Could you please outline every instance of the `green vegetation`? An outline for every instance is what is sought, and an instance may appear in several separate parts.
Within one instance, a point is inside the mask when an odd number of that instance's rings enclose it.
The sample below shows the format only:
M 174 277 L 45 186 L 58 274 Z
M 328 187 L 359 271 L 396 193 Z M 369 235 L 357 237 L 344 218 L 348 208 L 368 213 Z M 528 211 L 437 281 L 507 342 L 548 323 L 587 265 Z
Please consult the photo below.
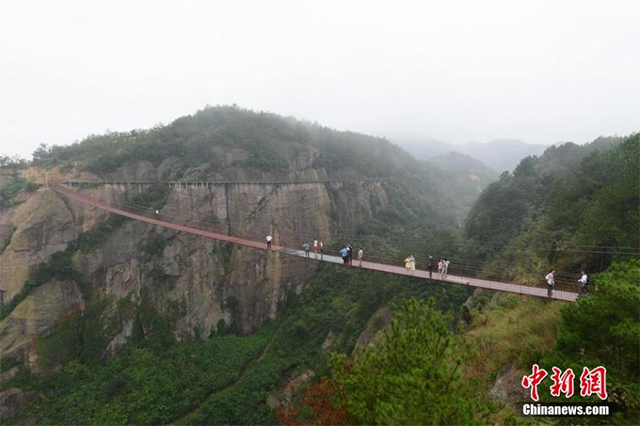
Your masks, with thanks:
M 16 155 L 12 156 L 0 155 L 0 169 L 7 169 L 11 170 L 24 169 L 28 167 L 28 162 Z
M 159 184 L 154 184 L 149 187 L 143 192 L 139 193 L 133 192 L 126 192 L 122 200 L 126 203 L 132 204 L 140 207 L 154 210 L 156 209 L 160 210 L 166 203 L 171 192 L 171 188 L 167 185 Z
M 148 161 L 157 166 L 165 159 L 176 158 L 180 160 L 179 166 L 192 166 L 204 163 L 217 163 L 217 158 L 211 147 L 216 146 L 243 148 L 250 152 L 249 158 L 244 160 L 244 165 L 267 170 L 276 169 L 287 165 L 282 158 L 267 147 L 265 142 L 276 141 L 297 141 L 295 132 L 285 124 L 284 119 L 273 114 L 263 113 L 254 113 L 234 107 L 205 108 L 197 114 L 180 118 L 167 126 L 157 126 L 150 130 L 136 130 L 129 132 L 114 132 L 103 135 L 91 135 L 81 142 L 63 147 L 42 145 L 33 153 L 34 165 L 51 166 L 69 161 L 78 161 L 83 163 L 86 170 L 99 174 L 112 172 L 127 162 Z
M 537 363 L 550 372 L 553 365 L 564 370 L 571 367 L 576 374 L 575 385 L 579 391 L 578 379 L 584 366 L 591 368 L 602 365 L 607 368 L 608 403 L 613 412 L 606 422 L 613 424 L 635 424 L 640 413 L 640 357 L 637 352 L 640 339 L 640 260 L 631 260 L 624 263 L 615 264 L 607 271 L 595 276 L 599 290 L 571 305 L 504 293 L 495 299 L 490 292 L 479 292 L 471 298 L 469 315 L 455 334 L 451 334 L 451 321 L 428 305 L 416 300 L 403 302 L 390 326 L 378 337 L 376 345 L 356 350 L 351 357 L 341 354 L 333 356 L 331 376 L 319 380 L 307 387 L 305 393 L 293 406 L 280 412 L 280 421 L 285 424 L 467 424 L 487 422 L 501 424 L 516 424 L 524 420 L 517 418 L 515 407 L 486 401 L 499 375 L 515 369 L 512 386 L 519 388 L 522 376 L 530 374 L 532 365 Z M 565 418 L 562 424 L 599 424 L 603 419 Z M 539 388 L 543 402 L 559 402 L 549 395 L 549 378 Z M 570 402 L 601 403 L 597 397 L 582 398 L 577 391 Z M 518 395 L 507 395 L 508 400 L 519 401 Z
M 116 215 L 108 215 L 91 231 L 80 234 L 77 240 L 73 242 L 67 250 L 67 251 L 72 253 L 78 250 L 84 253 L 89 253 L 96 249 L 99 245 L 108 239 L 113 233 L 117 229 L 127 220 L 124 217 Z
M 25 192 L 32 193 L 36 191 L 38 187 L 34 182 L 29 181 L 14 173 L 11 177 L 0 189 L 0 210 L 10 207 L 14 204 L 14 197 L 23 191 Z
M 84 296 L 88 298 L 90 294 L 89 286 L 85 279 L 77 271 L 73 266 L 72 259 L 72 255 L 75 251 L 71 244 L 67 250 L 60 252 L 54 253 L 49 261 L 36 267 L 32 272 L 19 293 L 10 301 L 0 306 L 0 320 L 6 318 L 15 308 L 20 303 L 36 288 L 55 278 L 62 280 L 72 280 L 77 283 L 82 291 Z
M 216 337 L 206 342 L 160 343 L 153 339 L 126 346 L 113 358 L 103 364 L 88 364 L 86 360 L 78 359 L 67 363 L 59 373 L 32 375 L 24 370 L 13 380 L 15 385 L 25 384 L 24 388 L 46 391 L 41 400 L 22 413 L 22 418 L 35 416 L 41 424 L 166 424 L 178 414 L 188 411 L 193 404 L 204 399 L 209 392 L 223 388 L 234 381 L 247 363 L 262 351 L 276 326 L 272 322 L 250 337 L 240 337 L 231 335 Z
M 18 375 L 1 385 L 39 392 L 40 397 L 10 422 L 30 420 L 45 424 L 192 424 L 341 423 L 515 423 L 513 410 L 487 402 L 487 393 L 506 364 L 526 371 L 534 361 L 546 366 L 606 365 L 611 371 L 612 401 L 617 405 L 614 421 L 629 422 L 636 418 L 639 402 L 637 345 L 639 340 L 638 262 L 617 263 L 607 272 L 595 277 L 599 290 L 571 305 L 506 295 L 478 294 L 465 306 L 470 289 L 321 264 L 313 281 L 298 295 L 292 288 L 281 305 L 277 322 L 269 322 L 250 337 L 236 337 L 242 300 L 230 295 L 223 302 L 229 325 L 222 319 L 210 331 L 192 323 L 195 340 L 176 342 L 176 319 L 185 317 L 186 303 L 182 300 L 156 300 L 150 286 L 172 282 L 155 267 L 135 299 L 91 299 L 88 285 L 73 266 L 73 255 L 95 251 L 125 220 L 112 215 L 33 272 L 20 295 L 0 310 L 1 320 L 36 287 L 55 277 L 75 280 L 85 292 L 85 312 L 59 321 L 57 332 L 36 341 L 40 366 L 50 371 L 36 376 L 22 366 Z M 542 271 L 552 265 L 569 274 L 584 266 L 591 273 L 621 259 L 617 247 L 639 247 L 638 182 L 639 135 L 621 139 L 602 139 L 583 147 L 571 144 L 550 148 L 540 158 L 529 158 L 486 189 L 468 217 L 464 240 L 456 228 L 472 198 L 468 181 L 418 162 L 385 140 L 235 107 L 213 107 L 149 130 L 93 136 L 68 147 L 40 147 L 34 154 L 34 164 L 46 167 L 58 165 L 105 175 L 142 160 L 163 168 L 164 178 L 225 176 L 224 170 L 242 168 L 246 176 L 266 179 L 289 178 L 302 157 L 314 159 L 310 174 L 348 179 L 385 178 L 381 199 L 372 199 L 373 219 L 360 224 L 348 241 L 365 247 L 365 257 L 385 253 L 403 257 L 406 253 L 454 256 L 475 261 L 465 272 L 538 283 Z M 310 368 L 319 378 L 291 411 L 276 412 L 265 402 L 280 386 Z M 376 312 L 393 304 L 400 306 L 389 328 L 374 346 L 358 347 L 356 342 L 368 324 L 383 325 Z M 144 194 L 126 194 L 125 202 L 160 210 L 167 201 L 171 188 L 157 184 Z M 151 233 L 139 242 L 143 262 L 161 254 L 167 245 L 163 234 Z M 227 276 L 235 268 L 230 244 L 215 244 L 215 255 Z M 0 190 L 0 203 L 10 203 L 28 184 L 14 179 Z M 127 326 L 132 330 L 130 340 L 109 359 L 106 345 Z M 327 184 L 330 198 L 352 197 L 355 184 L 338 189 Z M 589 252 L 591 247 L 611 247 L 604 256 Z M 341 211 L 331 217 L 340 230 Z M 577 246 L 586 250 L 561 250 Z
M 467 298 L 467 289 L 380 274 L 327 265 L 316 280 L 299 295 L 291 292 L 280 314 L 281 325 L 270 323 L 246 339 L 220 332 L 207 341 L 174 342 L 169 321 L 144 304 L 136 309 L 133 339 L 111 359 L 105 362 L 97 355 L 104 350 L 88 349 L 76 344 L 74 335 L 63 331 L 74 329 L 77 319 L 61 324 L 61 335 L 38 344 L 46 352 L 45 359 L 66 362 L 61 372 L 43 375 L 31 375 L 25 370 L 5 385 L 37 390 L 50 389 L 47 396 L 21 413 L 21 419 L 26 416 L 39 418 L 41 423 L 67 424 L 71 423 L 94 424 L 160 424 L 181 418 L 196 408 L 182 423 L 187 424 L 255 424 L 276 421 L 275 413 L 264 403 L 268 394 L 283 383 L 286 377 L 309 368 L 328 374 L 327 360 L 321 346 L 331 332 L 336 336 L 332 350 L 350 354 L 361 331 L 374 312 L 389 301 L 399 302 L 403 297 L 437 297 L 441 309 L 457 306 Z M 96 318 L 86 320 L 84 335 L 102 322 Z M 106 341 L 99 330 L 94 330 L 93 348 Z M 115 330 L 107 330 L 101 333 L 112 337 Z M 260 355 L 270 339 L 271 343 L 268 351 Z M 64 344 L 73 349 L 59 349 L 59 344 Z M 148 300 L 143 291 L 140 298 Z
M 531 368 L 532 364 L 538 362 L 541 357 L 554 346 L 559 327 L 560 311 L 566 305 L 561 302 L 551 302 L 537 298 L 502 293 L 494 303 L 474 296 L 468 325 L 464 333 L 473 351 L 473 356 L 464 361 L 465 376 L 483 381 L 490 387 L 494 378 L 505 365 L 512 365 L 524 371 Z
M 524 159 L 512 174 L 505 173 L 483 193 L 469 215 L 465 229 L 467 247 L 471 247 L 479 260 L 485 261 L 484 270 L 501 276 L 517 274 L 520 269 L 526 271 L 523 281 L 539 282 L 545 270 L 554 266 L 559 274 L 578 274 L 582 267 L 591 272 L 604 270 L 613 260 L 625 258 L 616 252 L 625 252 L 627 247 L 640 247 L 640 192 L 637 185 L 640 180 L 640 133 L 621 140 L 602 139 L 585 146 L 569 144 L 550 148 L 541 157 Z M 606 247 L 595 252 L 589 252 L 594 247 Z
M 375 346 L 369 346 L 349 360 L 344 354 L 332 358 L 333 378 L 337 388 L 338 403 L 350 416 L 349 423 L 363 424 L 479 424 L 488 423 L 487 417 L 495 408 L 481 400 L 470 384 L 462 380 L 460 367 L 465 349 L 449 334 L 449 319 L 436 310 L 432 300 L 428 304 L 411 298 L 399 307 L 388 329 Z
M 76 314 L 62 321 L 54 334 L 42 338 L 37 340 L 38 363 L 41 368 L 49 369 L 76 360 L 86 365 L 95 365 L 101 362 L 103 349 L 118 331 L 112 326 L 106 327 L 101 323 L 100 318 L 109 304 L 108 300 L 89 301 L 81 314 Z
M 261 361 L 251 365 L 246 375 L 231 388 L 215 394 L 195 413 L 183 420 L 181 424 L 262 424 L 268 421 L 275 421 L 275 414 L 265 403 L 267 393 L 283 383 L 283 378 L 310 368 L 322 374 L 328 373 L 327 359 L 321 348 L 330 332 L 336 337 L 332 350 L 350 354 L 360 333 L 369 319 L 382 305 L 391 300 L 399 301 L 404 297 L 416 296 L 423 298 L 438 294 L 440 308 L 459 305 L 466 297 L 466 289 L 450 287 L 403 278 L 399 278 L 330 266 L 325 268 L 318 278 L 298 296 L 291 292 L 282 315 L 283 325 L 276 335 L 269 350 Z
M 560 366 L 564 369 L 571 367 L 578 378 L 584 366 L 591 368 L 603 365 L 607 370 L 608 401 L 616 412 L 612 420 L 619 424 L 635 423 L 640 416 L 640 356 L 638 349 L 640 338 L 640 260 L 634 259 L 621 263 L 614 263 L 607 271 L 597 275 L 595 279 L 599 289 L 588 297 L 581 298 L 574 304 L 564 306 L 555 348 L 546 355 L 542 364 L 550 370 L 553 365 Z M 596 398 L 592 397 L 591 402 L 600 401 Z
M 41 146 L 33 154 L 33 165 L 45 167 L 73 163 L 76 168 L 101 175 L 114 172 L 124 166 L 146 161 L 158 166 L 165 161 L 162 180 L 177 180 L 188 174 L 202 180 L 217 179 L 228 170 L 243 168 L 248 176 L 254 176 L 258 179 L 291 179 L 294 168 L 299 166 L 301 159 L 313 160 L 311 173 L 332 178 L 354 179 L 371 178 L 386 178 L 385 188 L 391 196 L 385 207 L 375 213 L 380 223 L 414 222 L 410 235 L 418 231 L 426 237 L 432 237 L 435 229 L 455 230 L 458 223 L 450 218 L 452 213 L 461 219 L 477 195 L 477 183 L 468 180 L 464 167 L 455 167 L 457 171 L 445 174 L 424 162 L 419 161 L 385 139 L 351 132 L 339 132 L 317 124 L 299 121 L 264 112 L 258 113 L 233 106 L 216 106 L 203 109 L 195 114 L 179 118 L 167 125 L 157 126 L 151 129 L 91 136 L 80 142 L 65 146 Z M 219 157 L 220 152 L 232 153 L 232 159 L 227 155 Z

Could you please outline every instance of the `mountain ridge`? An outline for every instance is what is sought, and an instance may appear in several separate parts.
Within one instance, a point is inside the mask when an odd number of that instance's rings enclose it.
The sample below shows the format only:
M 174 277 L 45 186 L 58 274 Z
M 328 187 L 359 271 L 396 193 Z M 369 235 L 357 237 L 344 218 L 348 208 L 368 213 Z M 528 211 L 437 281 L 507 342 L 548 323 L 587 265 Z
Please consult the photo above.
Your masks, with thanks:
M 500 173 L 506 170 L 510 171 L 514 169 L 524 157 L 535 155 L 540 155 L 550 146 L 541 144 L 529 144 L 517 139 L 498 138 L 485 142 L 472 141 L 461 145 L 454 144 L 426 137 L 424 138 L 391 139 L 397 144 L 405 149 L 417 158 L 427 160 L 452 152 L 459 152 L 480 161 Z

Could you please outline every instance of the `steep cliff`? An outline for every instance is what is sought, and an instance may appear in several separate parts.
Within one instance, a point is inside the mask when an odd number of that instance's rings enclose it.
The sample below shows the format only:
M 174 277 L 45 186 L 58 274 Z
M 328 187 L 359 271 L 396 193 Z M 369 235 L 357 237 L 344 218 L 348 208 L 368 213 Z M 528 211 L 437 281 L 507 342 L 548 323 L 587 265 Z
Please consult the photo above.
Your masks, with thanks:
M 211 108 L 158 129 L 93 137 L 69 147 L 55 147 L 34 157 L 34 167 L 19 172 L 22 177 L 42 184 L 62 180 L 157 181 L 215 181 L 236 182 L 203 186 L 156 186 L 96 185 L 79 190 L 92 197 L 110 202 L 131 202 L 163 188 L 153 204 L 165 218 L 261 241 L 270 232 L 278 243 L 299 247 L 305 240 L 342 241 L 400 226 L 411 236 L 430 235 L 436 230 L 456 228 L 459 206 L 425 166 L 385 140 L 341 132 L 273 116 L 226 108 Z M 290 292 L 299 292 L 317 268 L 316 263 L 191 236 L 128 220 L 112 221 L 101 211 L 65 200 L 43 186 L 35 192 L 18 192 L 13 201 L 0 208 L 0 241 L 5 241 L 0 258 L 0 287 L 4 292 L 3 318 L 0 327 L 0 349 L 4 356 L 27 360 L 33 367 L 38 365 L 38 338 L 55 334 L 70 317 L 85 315 L 86 306 L 100 304 L 95 320 L 102 324 L 101 350 L 106 357 L 134 335 L 144 335 L 159 327 L 156 318 L 162 318 L 178 340 L 208 335 L 229 327 L 237 333 L 248 334 L 276 314 Z M 56 252 L 70 261 L 62 272 L 51 266 L 49 275 L 37 273 L 38 265 L 47 264 Z M 75 279 L 65 279 L 72 269 Z M 316 182 L 331 179 L 341 182 Z
M 289 290 L 299 290 L 316 268 L 316 264 L 309 264 L 280 254 L 248 249 L 153 227 L 127 220 L 92 251 L 73 253 L 74 265 L 91 285 L 93 298 L 111 300 L 114 305 L 120 300 L 128 300 L 137 306 L 151 309 L 170 319 L 172 328 L 179 339 L 190 338 L 197 332 L 211 333 L 222 319 L 238 333 L 248 333 L 268 319 L 276 317 L 278 306 Z M 274 184 L 272 185 L 240 184 L 218 185 L 212 188 L 176 188 L 169 195 L 161 214 L 177 220 L 174 215 L 196 226 L 213 227 L 221 231 L 261 240 L 268 233 L 272 233 L 278 242 L 296 244 L 303 238 L 320 238 L 328 241 L 340 230 L 352 235 L 359 221 L 370 219 L 373 213 L 386 203 L 386 194 L 381 183 L 360 183 L 345 191 L 341 183 L 329 184 Z M 22 289 L 32 266 L 47 261 L 54 252 L 65 250 L 83 229 L 94 229 L 101 212 L 67 202 L 43 187 L 20 205 L 10 209 L 4 215 L 6 226 L 16 228 L 2 256 L 2 284 L 7 302 Z M 82 308 L 83 298 L 60 295 L 60 283 L 53 279 L 35 290 L 0 325 L 0 349 L 7 357 L 17 354 L 35 362 L 35 347 L 27 343 L 55 329 L 58 320 Z M 98 198 L 118 198 L 119 187 L 104 186 L 89 190 L 90 196 Z M 126 316 L 118 319 L 122 329 L 135 318 Z M 342 211 L 350 213 L 332 217 L 334 211 Z M 216 226 L 206 221 L 212 217 L 216 217 Z

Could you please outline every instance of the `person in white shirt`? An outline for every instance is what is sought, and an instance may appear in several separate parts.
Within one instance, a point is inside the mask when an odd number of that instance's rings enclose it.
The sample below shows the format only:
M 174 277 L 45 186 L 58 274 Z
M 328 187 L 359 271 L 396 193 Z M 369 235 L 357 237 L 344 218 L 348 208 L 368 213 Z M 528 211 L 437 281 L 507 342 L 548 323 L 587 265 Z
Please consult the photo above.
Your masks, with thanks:
M 555 285 L 554 276 L 555 270 L 551 270 L 545 277 L 546 280 L 548 285 L 548 297 L 552 297 L 552 293 Z
M 267 250 L 271 250 L 272 242 L 273 238 L 270 234 L 266 236 L 266 238 Z
M 581 277 L 578 281 L 579 285 L 579 294 L 586 294 L 587 292 L 586 287 L 588 278 L 587 274 L 583 271 L 581 271 Z
M 362 267 L 362 263 L 363 255 L 364 253 L 362 248 L 358 249 L 357 258 L 359 262 L 359 267 Z

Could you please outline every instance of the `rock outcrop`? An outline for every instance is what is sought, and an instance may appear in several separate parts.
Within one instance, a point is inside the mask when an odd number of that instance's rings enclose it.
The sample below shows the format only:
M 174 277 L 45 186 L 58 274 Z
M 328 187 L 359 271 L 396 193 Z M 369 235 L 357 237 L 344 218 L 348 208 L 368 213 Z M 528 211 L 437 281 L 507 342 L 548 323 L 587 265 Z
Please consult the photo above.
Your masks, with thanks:
M 133 221 L 127 221 L 90 253 L 76 253 L 73 259 L 76 267 L 91 285 L 91 292 L 100 299 L 129 300 L 136 306 L 146 305 L 170 320 L 177 339 L 190 339 L 197 333 L 208 335 L 222 321 L 238 333 L 249 333 L 277 314 L 278 307 L 289 291 L 299 291 L 317 267 L 317 263 L 201 238 Z M 354 235 L 359 227 L 389 203 L 384 184 L 378 182 L 338 183 L 225 184 L 191 188 L 175 187 L 159 214 L 166 219 L 261 241 L 268 232 L 274 235 L 276 244 L 299 247 L 304 240 L 319 238 L 327 242 L 337 235 Z M 97 209 L 71 202 L 42 187 L 22 203 L 0 213 L 0 233 L 9 241 L 0 257 L 0 284 L 6 304 L 21 290 L 33 266 L 47 261 L 53 253 L 63 250 L 82 233 L 92 230 L 105 214 Z M 36 289 L 0 325 L 0 351 L 24 359 L 33 365 L 38 356 L 33 343 L 37 337 L 53 332 L 58 321 L 82 309 L 83 298 L 72 282 L 53 281 Z M 317 155 L 313 149 L 302 149 L 290 155 L 290 174 L 287 180 L 324 178 L 325 172 L 310 167 Z M 119 173 L 126 178 L 147 179 L 158 177 L 162 166 L 170 170 L 171 163 L 170 159 L 156 169 L 147 164 L 129 165 Z M 89 196 L 110 202 L 120 200 L 126 187 L 118 185 L 105 185 L 81 190 Z M 238 179 L 275 178 L 258 171 L 237 166 L 230 156 L 223 177 Z M 122 329 L 106 350 L 107 355 L 113 352 L 131 337 L 131 317 L 121 320 Z M 199 168 L 187 173 L 193 176 L 203 177 Z
M 39 396 L 34 392 L 24 392 L 17 388 L 10 388 L 0 393 L 0 420 L 4 421 L 18 413 L 26 404 L 34 400 Z
M 84 301 L 80 290 L 73 281 L 62 281 L 54 279 L 37 288 L 0 323 L 0 352 L 3 357 L 20 359 L 24 359 L 29 365 L 36 366 L 37 360 L 36 339 L 55 331 L 57 324 L 66 317 L 82 311 L 84 307 Z

